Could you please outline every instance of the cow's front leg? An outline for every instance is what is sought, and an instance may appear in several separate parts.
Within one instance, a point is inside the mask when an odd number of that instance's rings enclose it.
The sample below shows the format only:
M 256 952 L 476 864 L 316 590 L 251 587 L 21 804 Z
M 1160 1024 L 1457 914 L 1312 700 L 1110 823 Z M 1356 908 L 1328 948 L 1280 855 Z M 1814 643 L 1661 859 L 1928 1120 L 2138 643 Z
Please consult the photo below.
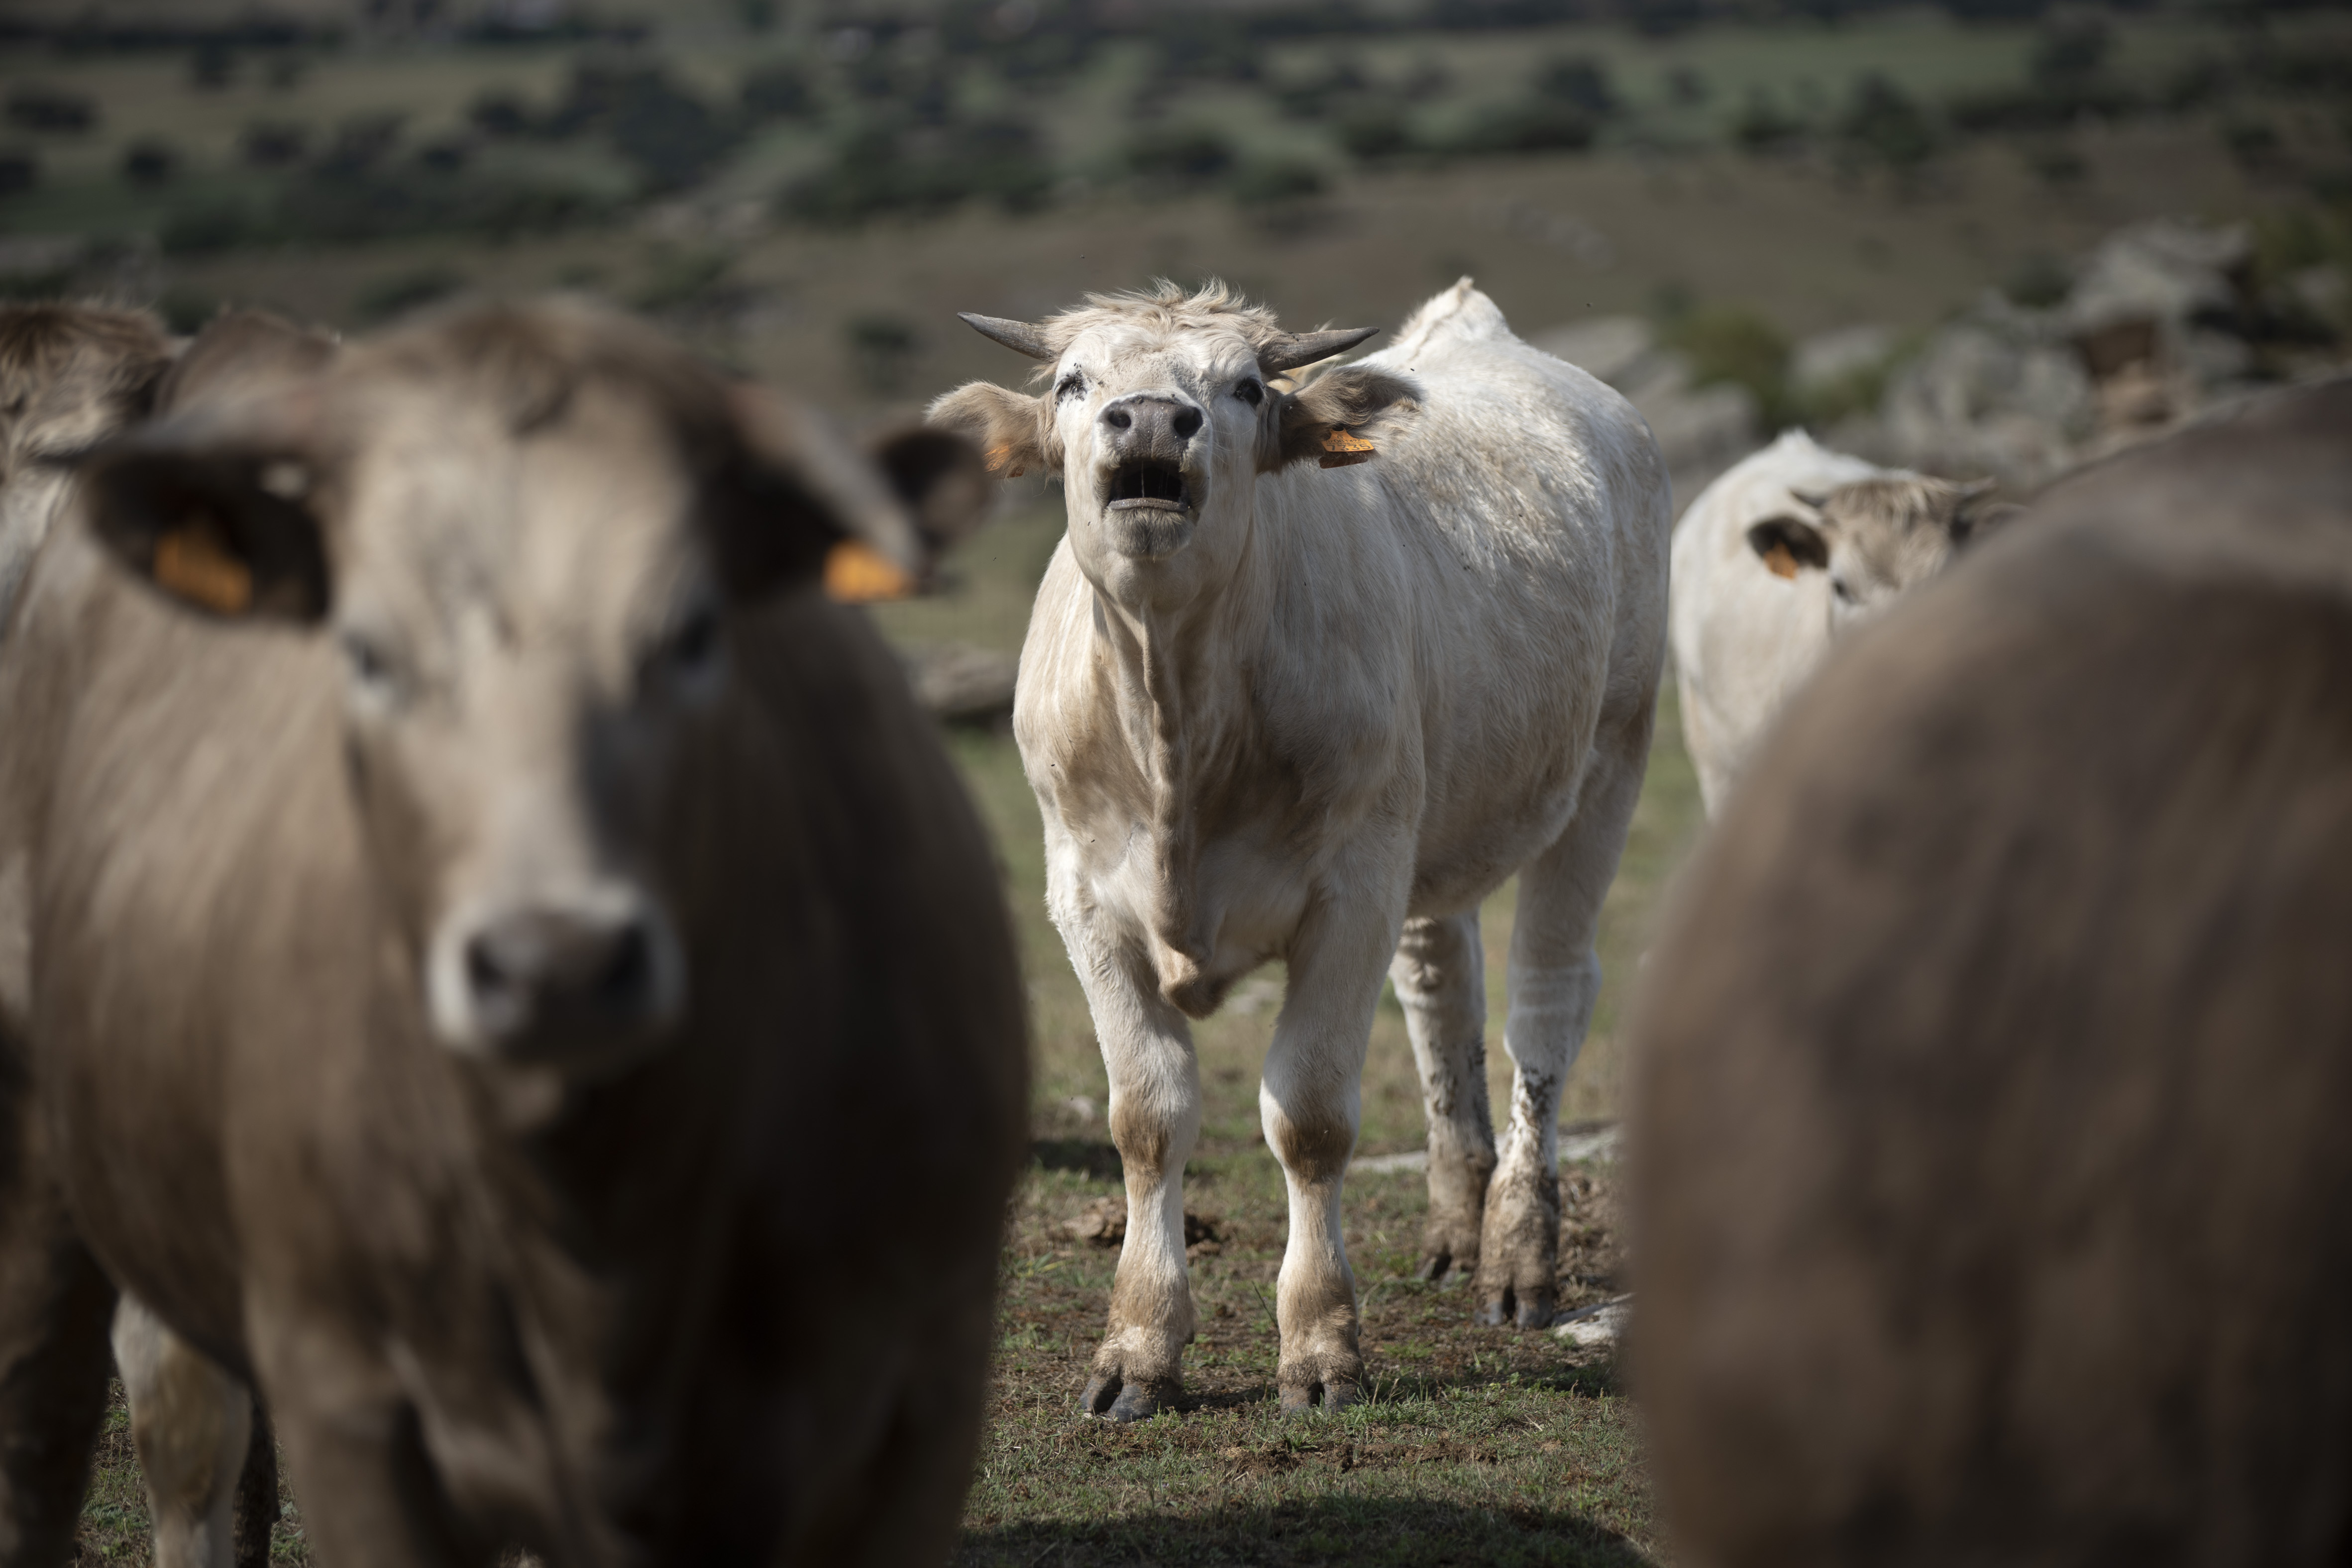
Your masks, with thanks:
M 1477 1267 L 1486 1188 L 1496 1163 L 1486 1080 L 1485 962 L 1476 911 L 1456 916 L 1407 920 L 1390 972 L 1402 1011 L 1423 1093 L 1428 1134 L 1428 1216 L 1424 1228 L 1421 1273 L 1424 1280 L 1442 1280 L 1451 1269 L 1471 1274 Z
M 1289 1234 L 1276 1294 L 1281 1346 L 1276 1381 L 1284 1410 L 1304 1411 L 1318 1395 L 1326 1410 L 1344 1406 L 1359 1397 L 1363 1376 L 1353 1279 L 1345 1250 L 1341 1206 L 1343 1179 L 1360 1121 L 1360 1078 L 1383 966 L 1396 946 L 1399 922 L 1378 912 L 1376 899 L 1331 900 L 1312 911 L 1293 944 L 1287 992 L 1266 1061 L 1260 1098 L 1265 1140 L 1284 1167 L 1288 1191 Z
M 157 1568 L 228 1568 L 239 1558 L 234 1544 L 234 1514 L 251 1444 L 255 1402 L 245 1385 L 184 1342 L 141 1301 L 126 1292 L 118 1302 L 110 1337 L 131 1411 L 132 1434 L 149 1502 Z
M 1186 1021 L 1129 955 L 1107 955 L 1101 963 L 1081 963 L 1108 1079 L 1108 1120 L 1124 1168 L 1129 1222 L 1113 1287 L 1108 1327 L 1081 1400 L 1086 1410 L 1123 1423 L 1153 1416 L 1181 1393 L 1181 1349 L 1193 1338 L 1197 1322 L 1188 1278 L 1183 1228 L 1183 1170 L 1201 1127 L 1201 1099 L 1197 1064 Z

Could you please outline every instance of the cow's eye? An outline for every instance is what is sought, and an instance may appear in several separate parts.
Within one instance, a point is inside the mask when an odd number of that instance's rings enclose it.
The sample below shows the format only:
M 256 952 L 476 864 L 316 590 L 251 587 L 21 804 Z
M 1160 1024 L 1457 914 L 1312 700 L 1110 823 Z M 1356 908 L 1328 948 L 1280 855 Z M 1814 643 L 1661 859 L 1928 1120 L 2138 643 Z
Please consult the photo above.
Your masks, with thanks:
M 1258 381 L 1253 378 L 1244 380 L 1236 386 L 1235 395 L 1253 407 L 1260 406 L 1265 394 L 1265 389 Z
M 1083 392 L 1086 385 L 1084 375 L 1073 371 L 1062 378 L 1055 389 L 1056 402 L 1064 401 Z
M 1856 594 L 1843 577 L 1832 577 L 1832 583 L 1833 593 L 1841 602 L 1850 605 L 1857 602 Z

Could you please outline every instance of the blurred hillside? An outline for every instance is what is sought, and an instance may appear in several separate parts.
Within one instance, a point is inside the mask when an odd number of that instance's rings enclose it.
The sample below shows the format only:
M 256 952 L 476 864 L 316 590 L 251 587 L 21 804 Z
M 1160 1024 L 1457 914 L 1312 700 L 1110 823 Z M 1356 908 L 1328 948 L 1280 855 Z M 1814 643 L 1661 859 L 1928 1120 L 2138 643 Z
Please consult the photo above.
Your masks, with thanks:
M 2007 0 L 1902 7 L 1834 0 L 860 0 L 841 4 L 526 0 L 15 0 L 0 16 L 0 293 L 127 296 L 191 328 L 225 301 L 253 300 L 353 328 L 465 289 L 583 288 L 650 312 L 711 351 L 864 417 L 910 405 L 959 378 L 1018 370 L 952 322 L 955 308 L 1034 316 L 1091 289 L 1223 274 L 1300 320 L 1384 324 L 1466 271 L 1530 334 L 1595 319 L 1630 319 L 1676 359 L 1679 420 L 1717 445 L 1874 412 L 1958 313 L 2050 310 L 2114 233 L 2158 218 L 2237 235 L 2227 272 L 2243 382 L 2290 374 L 2345 332 L 2352 227 L 2352 10 L 2182 0 L 2088 8 Z

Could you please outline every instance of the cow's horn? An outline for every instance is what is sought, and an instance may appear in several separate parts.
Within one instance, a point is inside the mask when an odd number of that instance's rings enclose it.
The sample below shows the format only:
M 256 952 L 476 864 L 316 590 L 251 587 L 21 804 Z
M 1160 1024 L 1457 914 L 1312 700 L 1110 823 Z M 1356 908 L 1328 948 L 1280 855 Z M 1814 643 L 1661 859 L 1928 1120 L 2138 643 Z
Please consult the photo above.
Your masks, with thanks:
M 1259 350 L 1258 361 L 1262 372 L 1274 374 L 1340 353 L 1376 335 L 1378 328 L 1354 329 L 1330 329 L 1278 338 Z
M 959 318 L 985 336 L 1015 351 L 1037 360 L 1051 361 L 1056 357 L 1036 327 L 1022 321 L 960 312 Z

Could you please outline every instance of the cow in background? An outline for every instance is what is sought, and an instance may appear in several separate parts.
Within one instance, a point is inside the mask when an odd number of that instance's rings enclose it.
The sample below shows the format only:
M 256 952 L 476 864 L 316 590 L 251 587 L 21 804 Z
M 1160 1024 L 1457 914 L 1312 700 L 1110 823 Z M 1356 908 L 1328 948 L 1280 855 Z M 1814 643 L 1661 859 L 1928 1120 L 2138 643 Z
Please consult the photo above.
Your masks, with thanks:
M 1839 648 L 1782 721 L 1679 887 L 1636 1009 L 1633 1231 L 1641 1301 L 1633 1364 L 1671 1531 L 1695 1563 L 2137 1564 L 2341 1562 L 2352 1538 L 2352 381 L 2336 381 L 2098 465 L 2053 487 L 2022 527 Z
M 1887 470 L 1820 446 L 1801 431 L 1791 431 L 1722 475 L 1692 503 L 1674 536 L 1671 626 L 1682 724 L 1708 816 L 1717 816 L 1747 760 L 1781 707 L 1823 657 L 1834 637 L 1941 569 L 1958 549 L 2013 509 L 1988 506 L 1989 483 L 1962 486 L 1904 471 Z
M 97 451 L 79 469 L 89 527 L 52 529 L 26 583 L 0 681 L 0 950 L 31 957 L 0 980 L 0 1114 L 16 1163 L 0 1174 L 0 1531 L 24 1563 L 63 1560 L 102 1401 L 110 1276 L 192 1352 L 261 1388 L 278 1421 L 310 1540 L 339 1565 L 485 1560 L 511 1541 L 558 1564 L 713 1558 L 897 1563 L 945 1551 L 978 1431 L 1001 1207 L 1024 1148 L 1020 984 L 984 840 L 943 757 L 871 628 L 814 591 L 829 550 L 847 535 L 919 576 L 914 526 L 945 486 L 980 494 L 935 434 L 864 458 L 765 393 L 727 382 L 635 326 L 576 307 L 476 307 L 394 333 L 314 373 L 194 402 Z
M 1360 1072 L 1384 970 L 1394 978 L 1423 1085 L 1431 1138 L 1424 1272 L 1470 1271 L 1481 1322 L 1548 1325 L 1557 1299 L 1557 1111 L 1601 983 L 1594 930 L 1643 777 L 1663 652 L 1670 497 L 1660 452 L 1632 406 L 1588 374 L 1524 344 L 1467 278 L 1416 311 L 1385 350 L 1280 392 L 1269 380 L 1360 343 L 1370 330 L 1291 333 L 1218 285 L 1093 299 L 1042 324 L 967 317 L 982 331 L 1042 362 L 1042 396 L 975 382 L 938 400 L 932 419 L 979 440 L 1001 466 L 1061 474 L 1069 528 L 1044 578 L 1022 658 L 1013 727 L 1045 821 L 1050 909 L 1088 998 L 1108 1073 L 1110 1126 L 1125 1166 L 1129 1221 L 1085 1407 L 1123 1420 L 1150 1416 L 1175 1397 L 1195 1320 L 1182 1239 L 1182 1175 L 1202 1116 L 1189 1020 L 1212 1014 L 1234 983 L 1272 958 L 1287 963 L 1287 990 L 1260 1086 L 1265 1135 L 1288 1182 L 1290 1233 L 1277 1292 L 1283 1406 L 1346 1406 L 1363 1384 L 1354 1288 L 1340 1227 L 1340 1186 L 1359 1127 Z M 1487 1107 L 1480 900 L 1520 873 L 1505 1041 L 1516 1067 L 1509 1128 L 1498 1152 Z

